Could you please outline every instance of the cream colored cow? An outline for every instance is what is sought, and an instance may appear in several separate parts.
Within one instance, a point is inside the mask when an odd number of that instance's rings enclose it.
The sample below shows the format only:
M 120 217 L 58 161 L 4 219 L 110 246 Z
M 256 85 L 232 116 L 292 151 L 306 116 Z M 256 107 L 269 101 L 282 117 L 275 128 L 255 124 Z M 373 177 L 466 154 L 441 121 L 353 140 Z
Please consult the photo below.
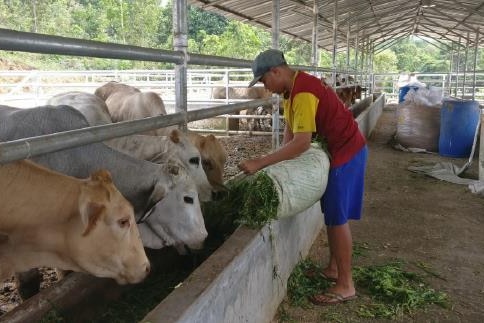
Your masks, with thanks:
M 153 92 L 142 92 L 137 88 L 121 83 L 111 81 L 96 89 L 95 95 L 104 100 L 107 106 L 113 122 L 133 120 L 162 115 L 167 115 L 166 110 L 162 98 L 157 94 Z M 168 135 L 174 129 L 179 128 L 176 126 L 171 126 L 147 131 L 142 134 L 159 136 Z
M 125 199 L 113 184 L 110 174 L 103 170 L 95 172 L 87 179 L 78 179 L 55 172 L 26 160 L 0 165 L 0 182 L 2 194 L 0 196 L 0 281 L 6 279 L 14 273 L 40 266 L 56 267 L 62 269 L 88 273 L 95 276 L 113 278 L 120 284 L 137 283 L 143 280 L 150 271 L 150 265 L 142 244 L 131 204 Z

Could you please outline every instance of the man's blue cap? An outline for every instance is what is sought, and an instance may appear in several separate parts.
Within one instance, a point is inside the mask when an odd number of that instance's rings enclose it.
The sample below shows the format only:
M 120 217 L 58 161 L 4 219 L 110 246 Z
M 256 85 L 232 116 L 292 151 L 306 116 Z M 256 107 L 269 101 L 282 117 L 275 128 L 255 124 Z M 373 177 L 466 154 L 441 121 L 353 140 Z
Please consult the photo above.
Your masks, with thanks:
M 283 54 L 281 51 L 274 49 L 270 49 L 260 53 L 255 59 L 252 64 L 252 69 L 254 77 L 252 81 L 249 83 L 248 87 L 252 87 L 254 85 L 261 79 L 263 75 L 267 72 L 273 67 L 279 66 L 283 64 L 287 64 Z

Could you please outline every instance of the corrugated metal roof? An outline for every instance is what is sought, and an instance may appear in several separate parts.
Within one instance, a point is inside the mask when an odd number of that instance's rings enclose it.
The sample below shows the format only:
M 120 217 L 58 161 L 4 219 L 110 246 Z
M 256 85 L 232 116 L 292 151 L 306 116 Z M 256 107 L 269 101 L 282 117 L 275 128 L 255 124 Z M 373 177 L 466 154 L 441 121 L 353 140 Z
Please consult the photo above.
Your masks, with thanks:
M 460 37 L 462 46 L 475 47 L 476 35 L 479 29 L 481 40 L 484 32 L 484 1 L 469 0 L 350 0 L 328 1 L 318 0 L 319 13 L 318 18 L 318 47 L 331 51 L 333 47 L 333 21 L 336 3 L 337 17 L 337 51 L 346 51 L 349 28 L 350 48 L 354 48 L 354 44 L 358 34 L 359 43 L 371 41 L 374 45 L 376 50 L 383 49 L 394 41 L 411 35 L 435 40 L 437 46 L 449 46 L 449 42 L 459 42 Z M 271 31 L 273 2 L 257 0 L 189 0 L 188 3 L 209 11 L 217 13 L 231 19 L 235 19 Z M 314 0 L 280 0 L 280 33 L 309 42 L 312 40 L 314 16 L 313 12 Z

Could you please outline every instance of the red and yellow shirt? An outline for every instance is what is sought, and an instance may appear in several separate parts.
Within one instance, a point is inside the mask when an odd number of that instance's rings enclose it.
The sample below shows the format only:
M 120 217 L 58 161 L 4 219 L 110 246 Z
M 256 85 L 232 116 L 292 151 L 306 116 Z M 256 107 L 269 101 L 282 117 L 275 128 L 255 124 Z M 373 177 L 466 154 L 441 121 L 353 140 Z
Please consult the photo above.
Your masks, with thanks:
M 366 143 L 365 139 L 359 130 L 357 122 L 354 119 L 351 111 L 346 108 L 333 89 L 325 85 L 316 77 L 304 72 L 298 71 L 294 77 L 292 89 L 289 99 L 283 100 L 284 116 L 287 123 L 293 133 L 304 132 L 309 132 L 316 133 L 326 139 L 331 157 L 331 167 L 337 167 L 349 161 Z

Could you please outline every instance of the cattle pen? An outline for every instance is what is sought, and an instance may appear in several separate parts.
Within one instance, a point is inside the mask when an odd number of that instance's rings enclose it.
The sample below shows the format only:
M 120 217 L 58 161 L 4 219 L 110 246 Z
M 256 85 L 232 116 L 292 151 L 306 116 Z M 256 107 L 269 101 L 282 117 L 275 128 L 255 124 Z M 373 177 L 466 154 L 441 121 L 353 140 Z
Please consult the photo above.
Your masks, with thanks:
M 165 72 L 156 71 L 141 81 L 135 76 L 131 78 L 123 73 L 106 75 L 105 71 L 91 72 L 92 79 L 68 85 L 72 89 L 96 88 L 101 82 L 113 80 L 126 81 L 145 90 L 156 90 L 168 103 L 170 114 L 116 124 L 98 126 L 20 140 L 0 143 L 0 163 L 5 163 L 158 128 L 179 124 L 185 128 L 198 122 L 213 118 L 224 119 L 222 128 L 196 130 L 223 135 L 260 134 L 272 136 L 272 149 L 278 148 L 281 133 L 278 97 L 252 100 L 209 100 L 206 89 L 216 86 L 241 86 L 251 79 L 250 60 L 187 53 L 186 1 L 173 1 L 175 46 L 172 51 L 54 36 L 0 29 L 0 42 L 2 50 L 115 59 L 125 59 L 173 63 L 174 71 Z M 166 275 L 174 267 L 182 272 L 184 267 L 198 267 L 183 273 L 185 279 L 176 286 L 170 286 L 172 291 L 160 302 L 147 309 L 140 322 L 271 322 L 287 291 L 287 281 L 296 264 L 307 256 L 324 225 L 319 203 L 293 217 L 274 221 L 257 231 L 240 225 L 227 237 L 216 241 L 213 249 L 199 255 L 190 255 L 187 266 L 187 258 L 174 254 L 173 250 L 152 251 L 153 261 Z M 92 321 L 99 311 L 103 311 L 102 304 L 112 301 L 129 292 L 131 287 L 120 287 L 111 280 L 95 278 L 89 275 L 73 273 L 50 288 L 46 289 L 0 317 L 0 322 L 27 322 L 47 320 L 49 315 L 60 313 L 70 322 Z M 344 73 L 354 75 L 367 89 L 365 97 L 351 107 L 357 114 L 356 118 L 361 131 L 369 138 L 387 103 L 396 101 L 398 94 L 395 75 L 372 73 L 370 64 L 376 48 L 369 39 L 362 41 L 359 65 L 339 70 L 335 68 L 327 69 L 314 66 L 295 66 L 318 75 Z M 473 73 L 473 84 L 461 83 L 467 72 L 460 71 L 426 76 L 442 86 L 444 93 L 483 101 L 482 88 L 483 73 Z M 52 93 L 45 89 L 60 90 L 57 83 L 47 85 L 35 82 L 35 96 L 26 98 L 20 90 L 25 82 L 11 84 L 3 104 L 34 106 L 41 105 Z M 240 119 L 249 117 L 272 120 L 271 131 L 243 131 L 229 128 L 229 118 Z M 268 104 L 274 106 L 272 116 L 239 115 L 241 110 L 255 108 Z M 484 180 L 484 141 L 480 140 L 479 177 Z M 231 68 L 215 70 L 189 70 L 188 65 Z M 0 74 L 1 79 L 19 78 L 18 71 Z M 83 78 L 74 72 L 64 72 L 71 79 Z M 342 34 L 335 26 L 332 41 L 336 43 L 337 34 Z M 244 81 L 230 83 L 231 74 Z M 277 5 L 280 1 L 274 0 L 274 16 L 278 17 Z M 273 30 L 276 43 L 279 30 Z M 319 15 L 315 9 L 315 25 Z M 476 33 L 476 49 L 480 33 Z M 154 287 L 163 285 L 155 280 Z M 484 128 L 481 128 L 480 137 L 484 136 Z M 132 76 L 138 72 L 131 71 Z
M 180 71 L 175 74 L 175 112 L 166 116 L 153 117 L 119 124 L 113 124 L 80 129 L 27 139 L 1 143 L 1 161 L 5 162 L 32 157 L 61 149 L 78 146 L 151 129 L 213 117 L 273 102 L 278 103 L 276 98 L 263 99 L 217 106 L 212 108 L 187 111 L 187 86 L 183 82 L 186 70 L 183 66 L 183 56 L 180 52 L 158 51 L 121 45 L 106 44 L 90 41 L 83 41 L 65 38 L 4 30 L 0 30 L 0 40 L 5 47 L 14 50 L 114 58 L 147 59 L 177 63 L 181 71 L 182 78 L 178 78 Z M 85 306 L 93 308 L 97 295 L 105 295 L 106 290 L 112 291 L 117 290 L 111 281 L 102 280 L 80 274 L 71 274 L 51 289 L 42 291 L 0 318 L 1 321 L 24 322 L 40 319 L 55 309 L 60 313 L 69 313 L 71 321 L 75 318 L 81 319 L 90 311 L 84 311 Z M 227 241 L 228 249 L 218 249 L 219 253 L 239 259 L 241 265 L 247 265 L 255 259 L 268 259 L 272 250 L 267 243 L 267 231 L 255 231 L 239 229 L 231 241 Z M 301 254 L 305 254 L 321 225 L 321 214 L 313 207 L 302 215 L 300 219 L 294 218 L 294 222 L 283 224 L 280 229 L 284 236 L 291 233 L 295 238 L 300 235 L 295 230 L 292 234 L 290 228 L 304 230 L 307 224 L 296 226 L 296 222 L 309 223 L 314 232 L 295 244 L 292 259 L 288 258 L 286 262 L 279 264 L 282 277 L 288 276 Z M 190 64 L 212 64 L 248 68 L 251 62 L 246 61 L 200 55 L 190 55 Z M 260 319 L 267 318 L 273 315 L 285 290 L 283 279 L 270 307 L 259 311 Z M 269 284 L 272 271 L 269 262 L 260 263 L 261 268 L 248 271 L 246 274 L 259 276 Z M 226 276 L 225 281 L 238 281 L 242 283 L 247 280 L 251 280 L 251 276 L 234 278 L 230 267 L 226 262 L 220 273 L 221 277 Z M 241 255 L 235 254 L 246 244 L 257 250 L 264 249 L 264 254 L 258 254 L 253 251 Z M 252 315 L 250 305 L 241 302 L 237 315 Z M 256 285 L 245 291 L 239 290 L 247 295 L 245 300 L 253 300 L 254 289 Z M 213 311 L 218 311 L 218 315 L 224 315 L 226 304 L 221 303 L 219 308 L 213 306 Z M 83 290 L 77 297 L 67 299 L 66 295 L 72 295 L 75 290 Z M 274 136 L 276 145 L 279 136 L 276 132 Z M 176 313 L 171 311 L 162 315 L 173 315 Z M 233 240 L 238 241 L 236 246 L 231 245 Z M 169 254 L 166 259 L 174 259 Z M 212 277 L 216 282 L 220 277 Z M 163 318 L 151 319 L 165 321 Z M 187 317 L 188 322 L 194 320 Z M 77 45 L 82 42 L 82 48 Z M 312 66 L 305 69 L 314 69 Z M 210 299 L 208 294 L 205 299 Z

